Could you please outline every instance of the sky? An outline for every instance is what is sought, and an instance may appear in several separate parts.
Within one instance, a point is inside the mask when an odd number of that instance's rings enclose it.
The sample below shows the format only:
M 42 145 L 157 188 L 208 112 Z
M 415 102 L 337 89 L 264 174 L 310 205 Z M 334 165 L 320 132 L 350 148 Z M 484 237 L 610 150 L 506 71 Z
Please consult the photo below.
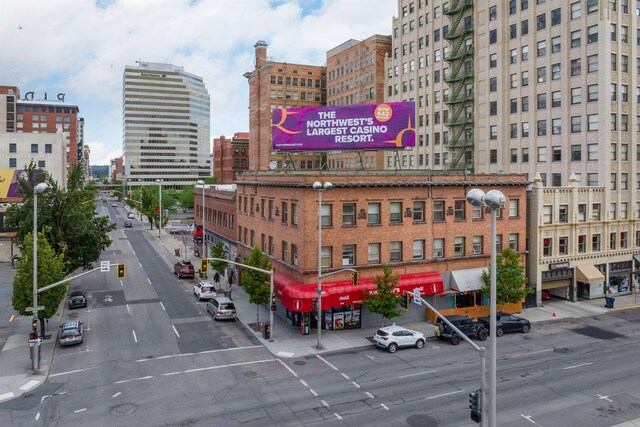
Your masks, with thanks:
M 324 66 L 327 51 L 350 39 L 362 40 L 374 34 L 391 34 L 392 17 L 397 15 L 397 0 L 0 0 L 0 50 L 2 57 L 0 69 L 0 85 L 18 86 L 22 97 L 29 91 L 35 92 L 34 99 L 55 99 L 58 93 L 65 93 L 65 102 L 79 106 L 80 116 L 85 119 L 85 142 L 91 147 L 91 165 L 104 165 L 122 153 L 122 78 L 125 65 L 135 65 L 135 61 L 171 63 L 203 78 L 211 99 L 211 139 L 249 131 L 248 112 L 248 84 L 243 74 L 254 69 L 254 43 L 261 39 L 268 43 L 267 56 L 275 61 Z

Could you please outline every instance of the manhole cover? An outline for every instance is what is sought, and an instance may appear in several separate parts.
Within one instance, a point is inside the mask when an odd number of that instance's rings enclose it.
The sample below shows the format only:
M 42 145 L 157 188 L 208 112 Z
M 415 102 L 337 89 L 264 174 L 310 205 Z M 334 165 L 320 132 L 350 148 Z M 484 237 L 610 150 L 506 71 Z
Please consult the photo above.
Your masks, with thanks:
M 438 425 L 437 420 L 425 414 L 417 414 L 407 417 L 407 424 L 412 427 L 437 427 Z
M 244 371 L 244 376 L 250 378 L 256 377 L 257 373 L 254 371 L 246 371 L 245 373 Z
M 306 362 L 304 361 L 299 360 L 301 361 L 294 361 L 293 364 L 296 365 L 301 366 L 306 364 Z
M 114 415 L 119 416 L 128 415 L 132 413 L 136 410 L 136 406 L 133 404 L 122 404 L 114 407 L 109 411 Z

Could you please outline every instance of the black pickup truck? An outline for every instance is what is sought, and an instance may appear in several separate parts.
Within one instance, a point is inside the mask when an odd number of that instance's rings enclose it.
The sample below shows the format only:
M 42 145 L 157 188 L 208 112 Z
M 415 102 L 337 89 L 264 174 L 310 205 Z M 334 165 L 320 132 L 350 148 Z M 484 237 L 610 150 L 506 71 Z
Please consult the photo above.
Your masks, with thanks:
M 475 322 L 473 320 L 463 316 L 454 315 L 445 317 L 450 322 L 469 338 L 476 338 L 481 341 L 485 341 L 488 336 L 488 330 L 481 323 Z M 434 327 L 435 335 L 440 339 L 449 339 L 452 345 L 458 345 L 462 339 L 458 334 L 439 318 L 438 319 Z

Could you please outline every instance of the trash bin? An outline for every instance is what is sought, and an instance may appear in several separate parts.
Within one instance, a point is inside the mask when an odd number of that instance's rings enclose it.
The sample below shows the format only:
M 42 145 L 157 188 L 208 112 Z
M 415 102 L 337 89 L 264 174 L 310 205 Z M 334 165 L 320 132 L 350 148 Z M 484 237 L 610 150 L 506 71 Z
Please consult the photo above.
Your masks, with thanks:
M 176 258 L 177 257 L 180 257 L 180 249 L 174 249 L 175 253 Z
M 613 297 L 605 297 L 605 308 L 608 308 L 613 309 L 614 307 L 615 298 Z
M 268 339 L 270 339 L 270 322 L 265 322 L 263 328 L 263 338 Z

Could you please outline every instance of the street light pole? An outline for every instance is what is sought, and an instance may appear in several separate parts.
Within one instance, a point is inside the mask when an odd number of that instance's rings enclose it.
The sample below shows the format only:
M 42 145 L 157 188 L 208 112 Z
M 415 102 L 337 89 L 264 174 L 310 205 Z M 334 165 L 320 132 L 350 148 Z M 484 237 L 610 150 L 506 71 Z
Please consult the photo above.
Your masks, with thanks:
M 140 202 L 138 207 L 140 216 L 140 221 L 142 221 L 142 184 L 141 186 L 142 179 L 139 178 L 138 181 L 139 185 L 140 197 Z
M 205 214 L 206 216 L 205 203 L 205 182 L 202 180 L 197 180 L 197 184 L 201 186 L 202 194 L 202 226 L 203 230 L 202 241 L 203 248 L 202 254 L 205 259 L 207 256 L 206 232 L 206 227 L 205 220 L 206 222 Z
M 156 182 L 158 183 L 159 187 L 159 214 L 158 231 L 158 235 L 160 239 L 161 237 L 162 217 L 162 184 L 163 180 L 161 179 L 157 179 Z
M 334 186 L 330 182 L 326 182 L 323 184 L 318 181 L 313 183 L 313 189 L 318 192 L 318 264 L 317 287 L 317 344 L 316 348 L 319 350 L 323 349 L 321 342 L 322 316 L 322 266 L 321 262 L 322 238 L 322 211 L 321 213 L 322 205 L 322 192 L 330 189 Z
M 33 225 L 33 290 L 33 307 L 34 319 L 38 320 L 38 312 L 37 271 L 38 260 L 37 241 L 37 195 L 47 190 L 49 186 L 45 183 L 39 183 L 34 188 L 34 196 L 33 200 L 34 202 Z M 38 342 L 34 343 L 34 349 L 33 353 L 32 366 L 34 373 L 39 373 L 40 364 L 39 361 L 39 339 Z M 38 327 L 40 327 L 39 322 L 38 323 Z

